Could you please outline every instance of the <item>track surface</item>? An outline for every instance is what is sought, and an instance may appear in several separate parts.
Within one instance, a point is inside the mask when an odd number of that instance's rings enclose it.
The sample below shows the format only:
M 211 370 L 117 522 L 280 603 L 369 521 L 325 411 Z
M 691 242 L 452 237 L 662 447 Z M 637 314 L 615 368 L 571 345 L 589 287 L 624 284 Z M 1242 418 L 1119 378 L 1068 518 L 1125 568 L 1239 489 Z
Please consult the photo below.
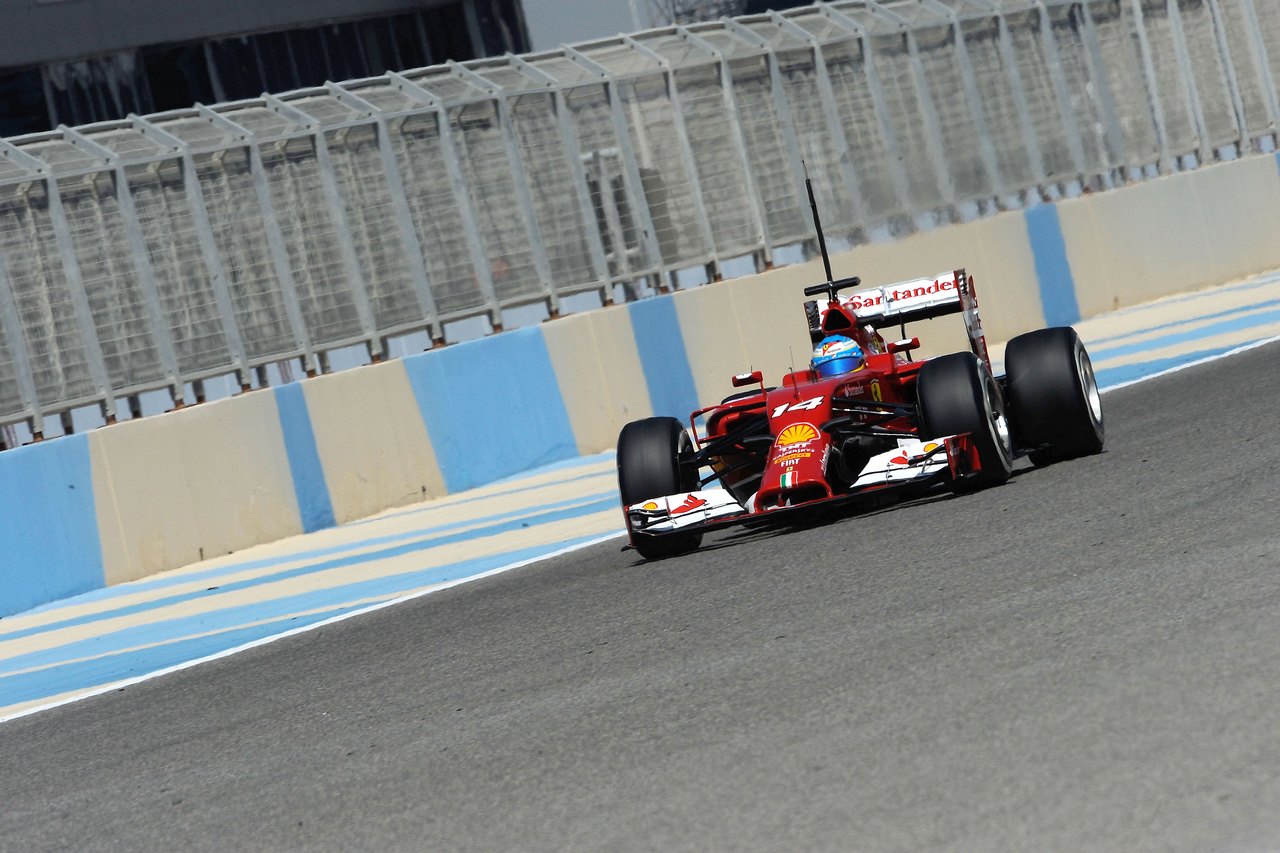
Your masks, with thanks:
M 1280 344 L 1107 394 L 1108 452 L 1046 469 L 1024 469 L 1005 487 L 958 499 L 946 497 L 785 534 L 727 532 L 687 558 L 645 564 L 609 543 L 305 634 L 192 670 L 0 725 L 0 849 L 255 849 L 1256 850 L 1280 845 L 1280 487 Z

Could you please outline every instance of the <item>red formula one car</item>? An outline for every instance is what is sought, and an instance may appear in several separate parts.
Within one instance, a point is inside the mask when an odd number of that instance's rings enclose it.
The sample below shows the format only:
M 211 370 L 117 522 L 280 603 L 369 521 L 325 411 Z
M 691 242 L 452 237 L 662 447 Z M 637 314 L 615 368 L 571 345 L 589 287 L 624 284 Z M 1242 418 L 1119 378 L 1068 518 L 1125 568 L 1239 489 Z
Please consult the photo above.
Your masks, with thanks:
M 972 280 L 962 268 L 931 278 L 840 295 L 861 283 L 857 277 L 807 287 L 805 308 L 815 352 L 810 366 L 784 375 L 780 387 L 765 388 L 760 371 L 733 377 L 734 387 L 758 386 L 691 414 L 689 430 L 675 418 L 655 417 L 626 424 L 616 447 L 619 484 L 631 545 L 645 558 L 667 557 L 696 549 L 707 530 L 758 520 L 795 520 L 795 515 L 845 503 L 878 505 L 891 497 L 912 497 L 945 485 L 960 493 L 1007 482 L 1016 457 L 1027 454 L 1036 465 L 1101 451 L 1105 437 L 1101 400 L 1088 354 L 1073 328 L 1044 328 L 1013 338 L 1005 350 L 1005 376 L 992 373 Z M 954 313 L 962 314 L 972 349 L 920 361 L 910 359 L 918 337 L 885 343 L 881 329 Z

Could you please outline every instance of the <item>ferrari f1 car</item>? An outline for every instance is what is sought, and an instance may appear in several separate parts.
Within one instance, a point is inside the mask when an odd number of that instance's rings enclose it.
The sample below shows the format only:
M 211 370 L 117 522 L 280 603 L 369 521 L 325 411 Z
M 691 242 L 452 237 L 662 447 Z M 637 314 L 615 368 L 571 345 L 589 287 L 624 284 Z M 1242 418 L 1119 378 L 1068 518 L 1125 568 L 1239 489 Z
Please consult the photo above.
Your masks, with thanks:
M 910 498 L 944 486 L 961 493 L 1002 484 L 1010 478 L 1015 459 L 1026 454 L 1036 466 L 1101 451 L 1105 439 L 1101 400 L 1089 356 L 1071 327 L 1045 328 L 1015 337 L 1006 346 L 1004 376 L 992 373 L 972 278 L 962 268 L 930 278 L 842 294 L 861 285 L 857 276 L 805 288 L 806 310 L 815 361 L 784 376 L 779 387 L 765 387 L 760 371 L 733 376 L 733 386 L 748 389 L 691 414 L 688 429 L 674 417 L 656 417 L 629 423 L 622 429 L 616 450 L 619 485 L 631 545 L 646 559 L 668 557 L 696 549 L 707 530 L 755 521 L 782 520 L 840 504 L 881 504 L 888 498 Z M 910 358 L 920 338 L 905 338 L 905 323 L 956 313 L 962 314 L 971 349 L 920 361 Z M 880 330 L 902 325 L 904 339 L 886 342 Z

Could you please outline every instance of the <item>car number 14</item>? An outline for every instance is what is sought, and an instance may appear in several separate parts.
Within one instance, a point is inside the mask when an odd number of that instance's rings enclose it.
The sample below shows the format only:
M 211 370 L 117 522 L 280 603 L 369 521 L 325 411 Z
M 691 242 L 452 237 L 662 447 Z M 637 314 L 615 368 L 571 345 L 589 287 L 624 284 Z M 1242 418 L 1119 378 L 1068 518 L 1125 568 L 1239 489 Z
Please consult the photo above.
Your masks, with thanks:
M 820 395 L 797 403 L 786 403 L 774 409 L 771 415 L 771 419 L 776 419 L 788 411 L 807 411 L 817 409 L 822 403 L 825 397 Z

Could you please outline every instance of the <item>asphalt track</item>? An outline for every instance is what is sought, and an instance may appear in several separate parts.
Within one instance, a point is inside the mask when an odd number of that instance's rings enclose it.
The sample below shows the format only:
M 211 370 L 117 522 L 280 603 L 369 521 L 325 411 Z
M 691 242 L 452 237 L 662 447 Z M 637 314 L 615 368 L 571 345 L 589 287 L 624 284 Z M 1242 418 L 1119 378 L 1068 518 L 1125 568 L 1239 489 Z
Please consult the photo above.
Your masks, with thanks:
M 1044 469 L 1023 468 L 1007 486 L 963 498 L 945 497 L 787 533 L 725 531 L 689 557 L 645 564 L 610 542 L 322 628 L 159 679 L 0 725 L 0 850 L 332 849 L 887 850 L 1261 850 L 1280 848 L 1280 488 L 1280 343 L 1108 393 L 1106 453 Z

